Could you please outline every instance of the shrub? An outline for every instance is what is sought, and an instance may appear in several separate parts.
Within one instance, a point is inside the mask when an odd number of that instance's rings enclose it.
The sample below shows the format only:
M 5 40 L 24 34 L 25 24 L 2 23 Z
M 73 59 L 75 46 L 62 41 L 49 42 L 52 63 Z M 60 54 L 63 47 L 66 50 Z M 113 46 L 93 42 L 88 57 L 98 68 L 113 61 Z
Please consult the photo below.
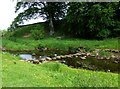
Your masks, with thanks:
M 108 29 L 104 29 L 100 31 L 99 31 L 97 35 L 98 40 L 99 39 L 103 39 L 106 38 L 110 35 L 110 31 Z
M 35 48 L 35 49 L 39 49 L 46 48 L 40 44 L 38 44 Z
M 13 37 L 14 32 L 9 32 L 7 31 L 4 35 L 3 37 L 7 38 L 12 37 Z
M 99 53 L 100 56 L 105 56 L 110 57 L 111 54 L 109 52 L 101 51 Z
M 44 30 L 32 30 L 31 33 L 32 33 L 32 37 L 36 40 L 43 39 L 45 35 Z

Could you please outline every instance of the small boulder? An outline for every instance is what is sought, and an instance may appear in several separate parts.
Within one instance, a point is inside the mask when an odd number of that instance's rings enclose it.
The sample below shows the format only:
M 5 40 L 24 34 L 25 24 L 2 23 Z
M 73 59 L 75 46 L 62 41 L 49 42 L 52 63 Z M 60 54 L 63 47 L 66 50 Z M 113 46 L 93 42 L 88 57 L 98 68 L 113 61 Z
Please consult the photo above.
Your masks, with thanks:
M 85 53 L 81 53 L 81 55 L 85 55 Z
M 58 54 L 54 54 L 55 58 L 57 55 Z
M 103 58 L 105 57 L 100 57 L 101 60 L 105 59 Z
M 43 48 L 43 51 L 47 51 L 49 49 L 47 48 Z
M 65 58 L 65 56 L 61 56 L 61 58 Z
M 46 57 L 46 58 L 47 61 L 51 61 L 53 59 L 49 57 Z
M 58 58 L 54 57 L 51 59 L 55 60 Z
M 82 57 L 79 57 L 83 60 L 86 59 L 86 56 Z
M 33 60 L 27 60 L 27 62 L 33 62 Z
M 116 63 L 116 64 L 120 62 L 116 61 L 112 62 L 115 63 Z
M 41 63 L 44 61 L 40 60 L 38 61 Z
M 111 59 L 109 58 L 111 57 L 106 57 L 107 60 Z
M 47 58 L 42 58 L 39 60 L 45 61 L 46 59 Z
M 86 56 L 90 56 L 92 54 L 90 53 L 86 53 Z
M 96 56 L 92 54 L 92 55 L 89 56 L 94 57 Z
M 66 63 L 66 61 L 64 60 L 62 61 L 60 62 L 62 63 Z
M 113 55 L 110 57 L 114 59 L 116 57 Z
M 47 61 L 43 61 L 43 63 L 49 62 Z
M 112 50 L 112 52 L 117 53 L 119 53 L 119 50 Z
M 33 53 L 32 52 L 32 56 L 35 56 L 37 54 Z
M 61 59 L 61 57 L 59 56 L 57 56 L 56 59 Z
M 79 56 L 74 56 L 77 58 Z
M 39 60 L 33 60 L 33 64 L 39 64 Z
M 81 53 L 77 53 L 74 55 L 78 56 L 81 56 Z

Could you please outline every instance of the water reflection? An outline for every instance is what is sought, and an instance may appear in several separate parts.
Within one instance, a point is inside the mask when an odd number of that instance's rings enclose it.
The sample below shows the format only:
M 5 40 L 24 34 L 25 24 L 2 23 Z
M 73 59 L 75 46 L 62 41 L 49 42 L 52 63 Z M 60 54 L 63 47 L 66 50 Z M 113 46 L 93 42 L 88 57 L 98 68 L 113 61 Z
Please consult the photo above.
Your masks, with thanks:
M 25 60 L 35 60 L 36 58 L 30 54 L 20 54 L 19 57 Z

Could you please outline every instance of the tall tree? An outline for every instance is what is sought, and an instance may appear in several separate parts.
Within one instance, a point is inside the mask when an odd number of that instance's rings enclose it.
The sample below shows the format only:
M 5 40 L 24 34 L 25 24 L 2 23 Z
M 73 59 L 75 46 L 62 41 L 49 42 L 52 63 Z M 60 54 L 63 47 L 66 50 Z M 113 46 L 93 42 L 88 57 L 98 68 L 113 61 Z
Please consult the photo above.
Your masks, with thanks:
M 81 37 L 81 36 L 85 38 L 104 38 L 108 37 L 111 33 L 111 28 L 112 30 L 115 25 L 116 25 L 115 22 L 114 15 L 115 17 L 116 5 L 119 3 L 113 3 L 107 2 L 109 3 L 97 2 L 89 2 L 91 3 L 85 2 L 78 2 L 74 3 L 75 2 L 71 3 L 70 2 L 69 6 L 66 19 L 67 19 L 67 23 L 69 24 L 69 28 L 68 30 L 72 33 L 74 32 L 75 34 L 73 35 L 77 36 Z M 76 28 L 76 29 L 74 28 L 75 26 Z
M 16 6 L 16 12 L 18 12 L 22 7 L 24 11 L 18 14 L 18 15 L 13 22 L 11 26 L 12 27 L 14 28 L 15 27 L 21 23 L 23 23 L 24 20 L 35 19 L 40 18 L 38 17 L 43 17 L 45 19 L 49 22 L 50 35 L 53 35 L 54 33 L 54 22 L 55 20 L 59 20 L 59 19 L 64 17 L 65 16 L 65 12 L 66 6 L 65 2 L 18 2 Z

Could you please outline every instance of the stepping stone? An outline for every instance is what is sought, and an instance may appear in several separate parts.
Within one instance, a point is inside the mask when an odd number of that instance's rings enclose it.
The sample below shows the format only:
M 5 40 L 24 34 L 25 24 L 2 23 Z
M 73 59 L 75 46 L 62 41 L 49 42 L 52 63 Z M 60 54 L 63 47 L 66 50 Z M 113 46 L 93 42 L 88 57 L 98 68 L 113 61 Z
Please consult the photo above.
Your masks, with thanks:
M 39 60 L 33 60 L 33 64 L 39 64 Z
M 79 57 L 83 60 L 86 59 L 86 56 L 82 57 Z

